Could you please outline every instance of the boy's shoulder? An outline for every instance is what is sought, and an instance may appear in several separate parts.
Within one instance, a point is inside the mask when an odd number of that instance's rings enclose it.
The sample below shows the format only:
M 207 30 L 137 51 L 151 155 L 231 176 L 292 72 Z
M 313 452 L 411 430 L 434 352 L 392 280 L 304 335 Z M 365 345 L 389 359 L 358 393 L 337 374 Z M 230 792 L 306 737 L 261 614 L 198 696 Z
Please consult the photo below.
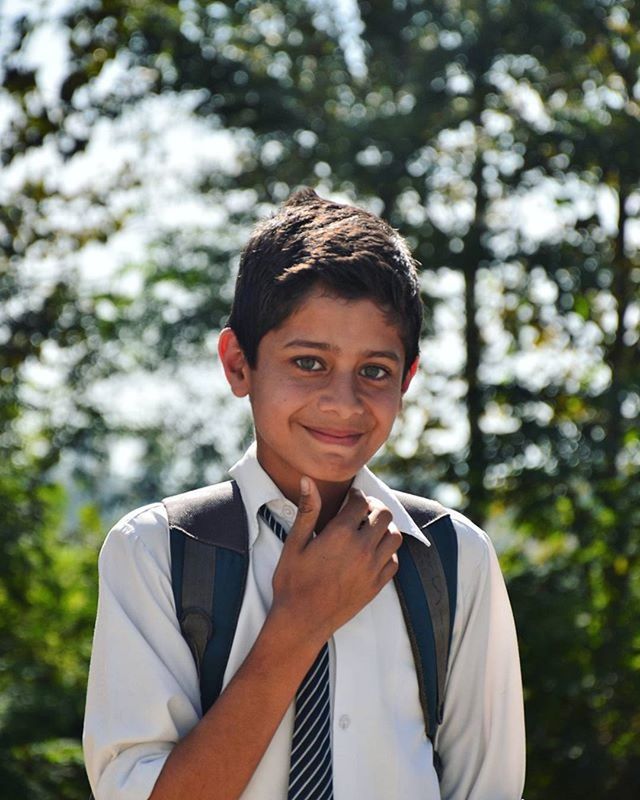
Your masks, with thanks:
M 498 586 L 501 592 L 504 581 L 495 548 L 488 534 L 471 520 L 459 511 L 449 510 L 458 541 L 458 597 L 460 616 L 464 617 L 476 600 L 491 595 Z
M 478 564 L 485 560 L 494 549 L 490 538 L 486 532 L 461 512 L 451 507 L 442 506 L 442 510 L 450 516 L 457 536 L 459 553 L 466 559 Z M 394 500 L 401 504 L 403 495 L 420 503 L 425 501 L 432 502 L 431 498 L 406 491 L 398 491 L 389 487 L 376 475 L 369 471 L 370 475 L 374 478 L 377 484 L 383 487 L 390 493 Z
M 166 562 L 169 556 L 167 515 L 164 505 L 158 501 L 135 508 L 124 515 L 112 526 L 105 539 L 100 552 L 99 563 L 102 570 L 111 562 L 116 562 L 128 557 L 143 553 L 162 563 Z
M 450 515 L 456 531 L 460 553 L 467 559 L 479 564 L 485 560 L 494 550 L 491 540 L 488 534 L 471 520 L 459 511 L 448 508 L 447 510 Z
M 221 515 L 220 499 L 231 494 L 242 503 L 241 495 L 236 489 L 221 492 L 220 489 L 228 489 L 233 483 L 227 481 L 186 491 L 136 508 L 123 515 L 110 529 L 103 543 L 99 558 L 99 565 L 101 572 L 111 569 L 117 569 L 118 565 L 129 559 L 140 562 L 151 561 L 160 566 L 162 571 L 168 573 L 171 565 L 171 523 L 184 533 L 184 526 L 208 527 L 212 521 L 224 547 L 228 540 L 233 544 L 235 537 L 226 535 L 225 531 L 237 516 Z M 198 519 L 201 511 L 205 512 L 205 520 Z
M 151 536 L 167 528 L 167 517 L 163 502 L 155 501 L 133 509 L 126 513 L 112 526 L 107 535 L 106 540 L 113 538 L 127 538 L 135 540 L 145 536 Z
M 486 532 L 461 512 L 450 507 L 442 506 L 443 511 L 449 515 L 455 531 L 457 540 L 458 582 L 462 594 L 467 594 L 475 589 L 491 571 L 491 564 L 497 562 L 497 557 L 492 541 Z M 408 495 L 418 501 L 430 499 L 420 495 Z M 403 493 L 399 497 L 394 492 L 394 496 L 399 502 Z
M 100 558 L 101 566 L 106 561 L 119 561 L 123 558 L 144 556 L 161 565 L 165 569 L 170 560 L 169 525 L 166 506 L 163 502 L 157 501 L 136 508 L 123 515 L 109 532 L 102 547 Z M 472 583 L 487 570 L 492 559 L 496 558 L 493 546 L 488 534 L 462 513 L 454 509 L 446 508 L 446 512 L 450 515 L 456 535 L 458 545 L 459 581 L 465 585 Z M 386 487 L 397 502 L 401 501 L 393 491 Z M 192 494 L 199 494 L 210 487 L 204 487 L 200 490 L 195 490 Z M 412 495 L 419 500 L 422 496 Z M 378 477 L 377 482 L 382 483 Z

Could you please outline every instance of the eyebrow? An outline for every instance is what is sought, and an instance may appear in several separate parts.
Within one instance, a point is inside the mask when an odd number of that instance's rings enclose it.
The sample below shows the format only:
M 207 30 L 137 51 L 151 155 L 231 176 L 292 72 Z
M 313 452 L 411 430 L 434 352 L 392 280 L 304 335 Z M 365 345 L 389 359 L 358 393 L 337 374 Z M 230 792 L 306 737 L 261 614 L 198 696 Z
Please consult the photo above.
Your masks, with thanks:
M 286 348 L 296 348 L 300 347 L 325 351 L 330 351 L 339 352 L 340 348 L 334 346 L 329 343 L 303 339 L 295 339 L 288 342 L 283 346 Z M 397 352 L 390 350 L 370 350 L 362 354 L 367 358 L 385 358 L 394 362 L 400 363 L 401 359 Z

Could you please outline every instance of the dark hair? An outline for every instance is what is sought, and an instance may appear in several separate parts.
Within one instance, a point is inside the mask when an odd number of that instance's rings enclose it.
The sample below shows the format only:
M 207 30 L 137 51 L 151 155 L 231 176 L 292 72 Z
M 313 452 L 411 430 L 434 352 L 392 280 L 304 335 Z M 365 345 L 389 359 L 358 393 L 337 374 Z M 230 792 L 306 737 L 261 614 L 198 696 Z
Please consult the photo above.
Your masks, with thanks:
M 255 369 L 259 342 L 264 335 L 284 322 L 313 287 L 321 285 L 331 294 L 348 299 L 368 298 L 377 303 L 397 326 L 405 349 L 405 373 L 418 355 L 422 313 L 415 261 L 402 237 L 383 220 L 359 208 L 322 199 L 311 188 L 304 188 L 291 196 L 277 214 L 258 227 L 251 236 L 242 254 L 229 325 L 236 335 L 250 366 Z

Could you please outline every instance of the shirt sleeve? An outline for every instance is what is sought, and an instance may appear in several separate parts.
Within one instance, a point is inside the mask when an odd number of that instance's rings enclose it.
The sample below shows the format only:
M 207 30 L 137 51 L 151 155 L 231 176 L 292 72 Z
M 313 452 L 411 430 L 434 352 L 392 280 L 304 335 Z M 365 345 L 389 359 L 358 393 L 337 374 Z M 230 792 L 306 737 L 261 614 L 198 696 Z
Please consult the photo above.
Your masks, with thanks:
M 168 527 L 163 505 L 155 504 L 128 515 L 111 530 L 103 546 L 99 560 L 99 598 L 87 693 L 83 741 L 86 767 L 95 800 L 147 800 L 167 757 L 175 743 L 197 724 L 201 714 L 197 673 L 193 659 L 177 623 L 171 584 Z
M 445 698 L 444 718 L 437 735 L 436 746 L 443 763 L 442 800 L 520 800 L 523 791 L 525 763 L 525 738 L 522 687 L 515 625 L 505 585 L 494 549 L 487 535 L 459 514 L 454 519 L 459 541 L 458 596 Z

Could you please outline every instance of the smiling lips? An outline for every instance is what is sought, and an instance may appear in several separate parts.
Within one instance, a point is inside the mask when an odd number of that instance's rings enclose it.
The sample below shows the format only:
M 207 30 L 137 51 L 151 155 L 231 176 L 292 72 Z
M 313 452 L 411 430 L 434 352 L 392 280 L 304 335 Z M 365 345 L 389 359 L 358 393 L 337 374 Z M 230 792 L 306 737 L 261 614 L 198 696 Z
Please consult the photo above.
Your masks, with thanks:
M 307 431 L 316 439 L 324 443 L 345 446 L 352 446 L 358 443 L 364 432 L 354 431 L 342 431 L 326 429 L 317 429 L 304 426 Z

